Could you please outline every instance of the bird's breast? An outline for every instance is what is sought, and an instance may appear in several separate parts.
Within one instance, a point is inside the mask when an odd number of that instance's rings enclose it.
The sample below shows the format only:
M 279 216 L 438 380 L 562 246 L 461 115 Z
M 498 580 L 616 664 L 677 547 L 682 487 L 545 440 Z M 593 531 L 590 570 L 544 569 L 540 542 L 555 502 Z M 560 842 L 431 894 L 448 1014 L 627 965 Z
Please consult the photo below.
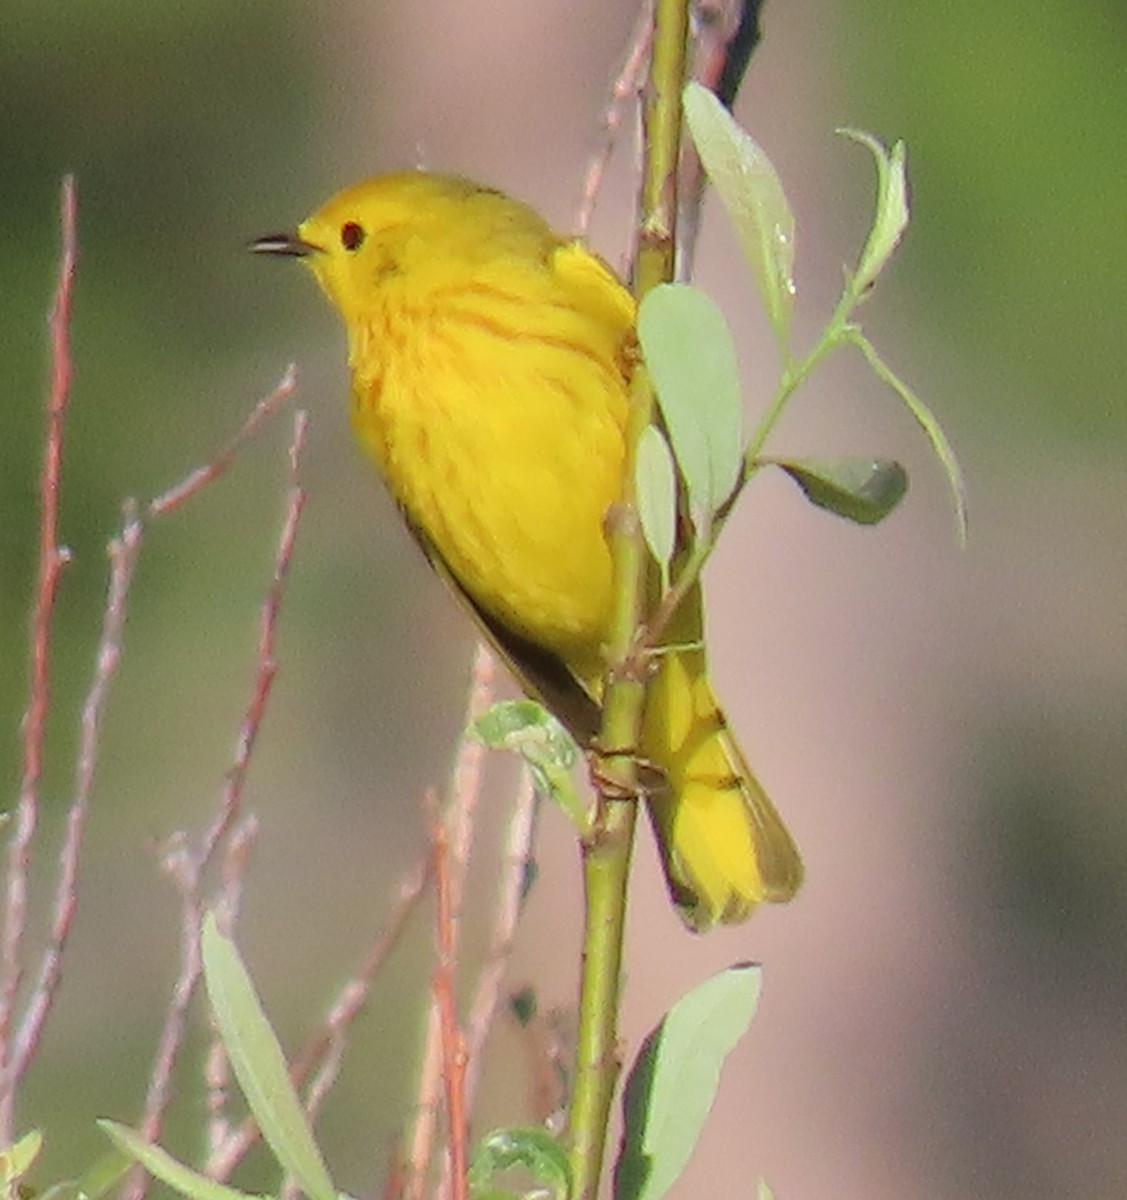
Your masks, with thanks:
M 622 375 L 614 360 L 570 336 L 565 322 L 559 337 L 544 334 L 543 313 L 536 333 L 488 314 L 476 314 L 471 307 L 454 315 L 439 312 L 370 329 L 353 347 L 353 421 L 361 442 L 378 464 L 396 498 L 478 604 L 518 632 L 578 665 L 597 657 L 610 625 L 611 563 L 605 532 L 606 511 L 621 496 L 627 395 Z

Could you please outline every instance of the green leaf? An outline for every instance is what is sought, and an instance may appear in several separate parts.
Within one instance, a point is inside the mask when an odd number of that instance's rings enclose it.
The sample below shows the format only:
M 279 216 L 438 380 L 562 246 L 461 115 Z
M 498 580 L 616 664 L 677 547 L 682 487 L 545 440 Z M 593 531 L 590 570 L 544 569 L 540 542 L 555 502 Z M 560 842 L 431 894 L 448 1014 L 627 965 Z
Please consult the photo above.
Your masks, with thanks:
M 878 196 L 874 223 L 856 271 L 848 289 L 855 303 L 863 300 L 897 246 L 909 222 L 908 191 L 906 171 L 906 149 L 902 140 L 895 143 L 890 153 L 881 142 L 866 132 L 842 127 L 839 133 L 868 148 L 875 159 L 878 175 Z
M 142 1165 L 153 1177 L 192 1200 L 251 1200 L 250 1195 L 211 1180 L 180 1163 L 160 1147 L 145 1140 L 132 1129 L 109 1120 L 100 1120 L 96 1123 L 119 1148 Z
M 874 347 L 855 325 L 846 328 L 846 339 L 858 347 L 877 376 L 894 390 L 923 430 L 943 468 L 953 497 L 956 520 L 956 537 L 960 546 L 965 546 L 968 532 L 967 498 L 965 484 L 957 457 L 938 420 L 928 407 L 883 361 Z
M 861 524 L 874 525 L 889 515 L 906 493 L 908 486 L 908 475 L 902 465 L 895 461 L 863 459 L 821 460 L 814 459 L 792 460 L 764 460 L 778 466 L 796 482 L 810 502 L 837 515 Z
M 207 991 L 224 1046 L 243 1093 L 265 1140 L 284 1169 L 297 1183 L 311 1200 L 337 1200 L 337 1195 L 290 1079 L 282 1050 L 267 1019 L 234 943 L 220 932 L 213 912 L 204 918 L 202 933 L 202 958 Z
M 661 571 L 664 591 L 668 586 L 668 573 L 675 546 L 676 528 L 676 477 L 674 463 L 666 439 L 655 426 L 651 425 L 644 430 L 638 443 L 635 479 L 638 510 L 646 543 Z
M 639 308 L 638 335 L 675 458 L 684 479 L 694 520 L 707 519 L 728 499 L 739 479 L 742 467 L 742 411 L 736 355 L 727 323 L 720 309 L 700 290 L 684 284 L 661 284 L 649 291 Z
M 11 1187 L 26 1174 L 37 1158 L 42 1148 L 42 1133 L 37 1130 L 31 1130 L 16 1141 L 0 1151 L 0 1188 L 4 1189 L 4 1194 L 11 1194 Z
M 688 1161 L 714 1100 L 724 1060 L 746 1031 L 755 1012 L 761 987 L 761 970 L 753 964 L 738 964 L 711 978 L 680 999 L 645 1040 L 626 1081 L 623 1098 L 624 1130 L 614 1178 L 614 1200 L 658 1200 L 674 1184 Z
M 765 1180 L 761 1178 L 758 1182 L 757 1189 L 757 1200 L 774 1200 L 774 1193 Z
M 122 1181 L 136 1161 L 134 1157 L 116 1148 L 85 1170 L 77 1179 L 58 1183 L 46 1189 L 38 1196 L 36 1200 L 100 1200 Z
M 549 1187 L 558 1200 L 565 1200 L 570 1191 L 572 1177 L 567 1154 L 563 1146 L 541 1126 L 499 1128 L 484 1137 L 476 1148 L 467 1176 L 471 1190 L 483 1200 L 482 1192 L 489 1187 L 494 1174 L 519 1166 L 526 1168 L 537 1181 Z
M 524 699 L 499 702 L 491 706 L 471 727 L 471 732 L 491 748 L 508 750 L 519 755 L 527 764 L 537 793 L 556 804 L 579 826 L 585 825 L 586 807 L 574 785 L 570 772 L 581 756 L 578 746 L 561 723 L 537 702 Z
M 683 91 L 684 114 L 694 142 L 709 179 L 717 191 L 733 225 L 744 254 L 751 267 L 778 340 L 784 351 L 789 350 L 789 332 L 796 291 L 793 276 L 795 245 L 795 221 L 780 180 L 769 158 L 710 90 L 693 81 Z

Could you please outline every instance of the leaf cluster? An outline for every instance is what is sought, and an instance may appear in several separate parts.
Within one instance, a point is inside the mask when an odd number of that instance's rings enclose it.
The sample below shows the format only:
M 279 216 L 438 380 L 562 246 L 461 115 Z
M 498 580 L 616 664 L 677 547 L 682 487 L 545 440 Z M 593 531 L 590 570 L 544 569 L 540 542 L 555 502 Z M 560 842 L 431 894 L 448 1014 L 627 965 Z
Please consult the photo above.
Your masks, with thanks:
M 839 131 L 871 152 L 877 167 L 877 202 L 871 230 L 855 267 L 846 273 L 841 296 L 814 346 L 804 356 L 794 353 L 791 331 L 797 292 L 793 276 L 796 242 L 794 217 L 778 175 L 766 154 L 707 88 L 691 82 L 684 92 L 684 115 L 710 180 L 725 207 L 762 298 L 780 353 L 780 373 L 773 397 L 748 438 L 742 432 L 743 407 L 735 347 L 725 315 L 702 291 L 686 284 L 659 284 L 642 301 L 638 321 L 639 340 L 660 410 L 660 424 L 645 431 L 639 447 L 635 479 L 639 513 L 646 541 L 660 572 L 666 618 L 697 579 L 740 492 L 766 466 L 782 470 L 814 506 L 864 526 L 879 523 L 893 511 L 908 489 L 907 471 L 898 462 L 874 458 L 836 460 L 768 457 L 763 453 L 768 437 L 798 388 L 831 351 L 850 346 L 860 350 L 880 380 L 891 387 L 925 433 L 950 482 L 960 542 L 967 532 L 965 490 L 957 459 L 937 419 L 923 401 L 884 362 L 857 322 L 856 311 L 871 293 L 903 234 L 909 219 L 905 147 L 897 142 L 890 151 L 870 135 L 851 130 Z

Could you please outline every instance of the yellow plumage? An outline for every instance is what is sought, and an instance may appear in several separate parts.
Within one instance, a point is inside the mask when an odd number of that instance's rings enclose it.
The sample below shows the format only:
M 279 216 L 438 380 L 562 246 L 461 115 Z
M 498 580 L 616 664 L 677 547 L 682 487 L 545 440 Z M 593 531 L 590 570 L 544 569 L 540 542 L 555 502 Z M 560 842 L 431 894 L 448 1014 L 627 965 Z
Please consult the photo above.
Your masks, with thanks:
M 635 310 L 634 300 L 604 263 L 579 243 L 560 238 L 532 210 L 509 197 L 454 177 L 415 172 L 373 178 L 340 193 L 292 233 L 259 240 L 257 250 L 302 256 L 343 318 L 348 333 L 353 425 L 434 564 L 467 599 L 526 687 L 544 700 L 582 741 L 594 733 L 612 601 L 611 560 L 604 528 L 607 511 L 621 496 Z M 729 735 L 707 680 L 703 650 L 664 653 L 647 704 L 642 753 L 665 772 L 669 789 L 649 802 L 672 895 L 693 928 L 743 919 L 759 901 L 791 899 L 802 880 L 801 862 L 787 831 Z M 684 606 L 669 639 L 681 646 L 701 639 L 699 594 Z

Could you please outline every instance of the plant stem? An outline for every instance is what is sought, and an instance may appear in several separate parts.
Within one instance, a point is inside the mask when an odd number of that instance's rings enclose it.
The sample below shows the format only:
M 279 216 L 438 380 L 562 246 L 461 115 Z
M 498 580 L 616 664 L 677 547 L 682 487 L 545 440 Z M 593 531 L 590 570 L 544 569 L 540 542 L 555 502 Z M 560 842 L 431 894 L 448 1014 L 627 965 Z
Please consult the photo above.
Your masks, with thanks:
M 623 494 L 610 539 L 614 566 L 615 604 L 601 737 L 607 771 L 599 782 L 594 819 L 583 844 L 585 904 L 585 923 L 575 1087 L 569 1116 L 570 1154 L 574 1200 L 595 1200 L 601 1174 L 614 1091 L 619 1072 L 618 1021 L 627 888 L 636 815 L 636 766 L 631 752 L 640 742 L 646 679 L 632 650 L 643 617 L 651 564 L 641 533 L 634 500 L 634 465 L 637 442 L 653 416 L 653 398 L 648 376 L 639 363 L 632 379 Z M 688 0 L 656 0 L 653 50 L 645 104 L 645 159 L 635 271 L 635 295 L 640 299 L 653 285 L 673 278 L 675 242 L 676 187 L 681 131 L 681 94 L 684 81 L 688 30 Z

